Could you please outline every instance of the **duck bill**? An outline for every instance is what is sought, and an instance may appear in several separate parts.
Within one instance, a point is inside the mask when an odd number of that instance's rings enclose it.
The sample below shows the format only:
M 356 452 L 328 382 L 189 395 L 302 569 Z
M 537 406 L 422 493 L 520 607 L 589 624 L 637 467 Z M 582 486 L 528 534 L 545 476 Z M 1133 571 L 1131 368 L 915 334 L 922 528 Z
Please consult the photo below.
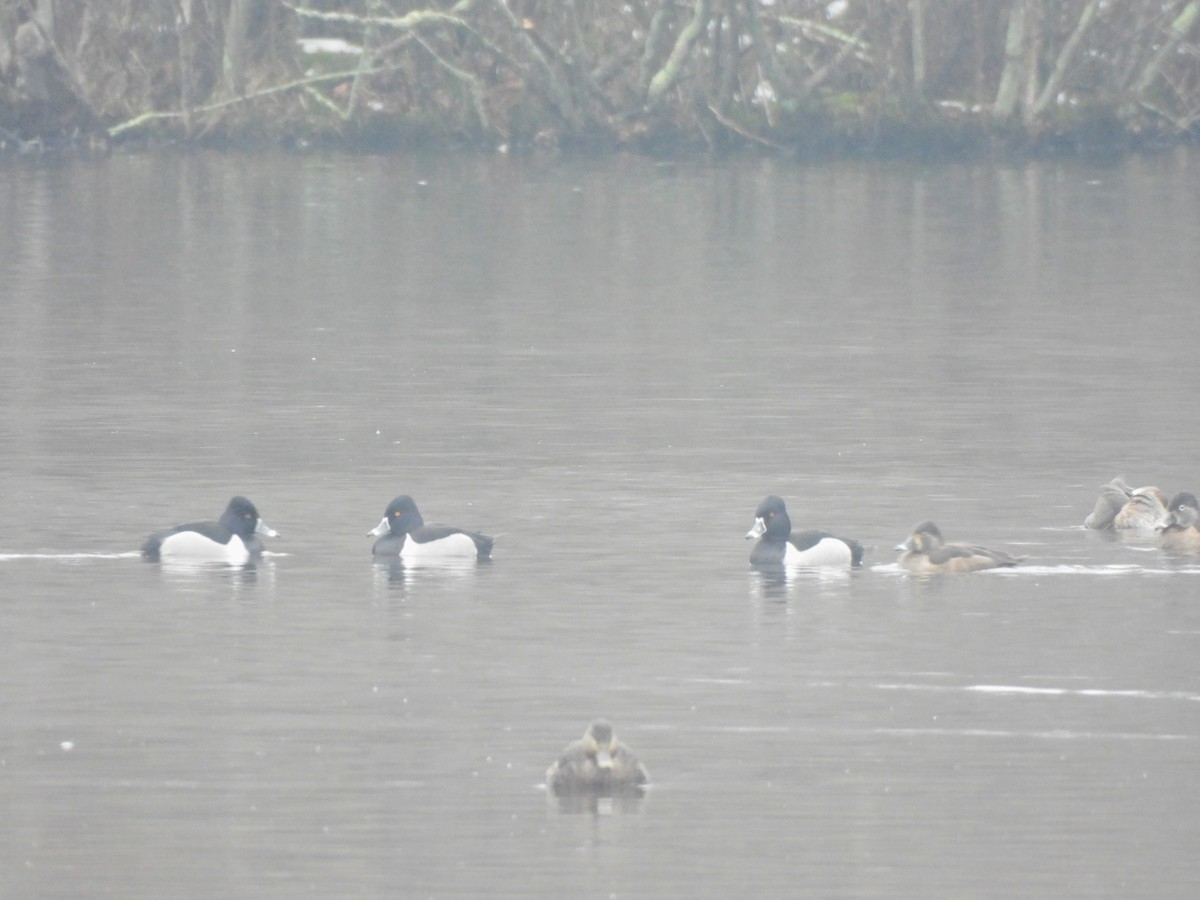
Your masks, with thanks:
M 895 551 L 911 551 L 915 549 L 912 540 L 910 539 L 897 544 L 894 548 Z
M 386 515 L 376 527 L 367 532 L 368 536 L 382 536 L 390 531 L 390 525 L 388 517 Z
M 264 522 L 260 517 L 256 522 L 255 531 L 256 534 L 261 534 L 268 537 L 277 537 L 278 533 Z
M 613 768 L 613 759 L 610 750 L 602 747 L 597 749 L 596 758 L 596 763 L 598 768 L 607 770 Z
M 760 538 L 766 532 L 767 528 L 764 519 L 760 517 L 755 519 L 754 524 L 745 536 L 746 540 Z

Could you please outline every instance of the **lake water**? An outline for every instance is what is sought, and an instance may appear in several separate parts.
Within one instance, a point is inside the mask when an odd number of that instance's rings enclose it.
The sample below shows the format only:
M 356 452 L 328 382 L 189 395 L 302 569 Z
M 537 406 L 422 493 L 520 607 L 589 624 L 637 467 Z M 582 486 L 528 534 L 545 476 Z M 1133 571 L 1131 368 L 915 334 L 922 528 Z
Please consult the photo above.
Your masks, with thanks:
M 1111 164 L 949 165 L 734 163 L 175 156 L 0 167 L 0 485 L 6 513 L 0 520 L 0 897 L 80 897 L 1193 897 L 1200 889 L 1200 559 L 1164 556 L 1149 542 L 1113 541 L 1079 527 L 1103 484 L 1116 475 L 1169 492 L 1200 489 L 1197 349 L 1200 345 L 1200 154 L 1183 151 Z M 547 764 L 601 714 L 649 767 L 653 785 L 644 800 L 561 809 L 540 786 Z M 150 531 L 219 514 L 232 494 L 247 494 L 279 534 L 255 568 L 196 570 L 143 562 L 136 551 Z M 368 532 L 397 493 L 412 493 L 427 518 L 500 535 L 491 564 L 392 570 L 372 565 Z M 784 496 L 796 527 L 824 527 L 864 542 L 867 565 L 852 573 L 755 573 L 747 564 L 753 509 L 770 492 Z M 948 535 L 1029 557 L 1014 571 L 920 581 L 898 570 L 892 547 L 927 517 Z

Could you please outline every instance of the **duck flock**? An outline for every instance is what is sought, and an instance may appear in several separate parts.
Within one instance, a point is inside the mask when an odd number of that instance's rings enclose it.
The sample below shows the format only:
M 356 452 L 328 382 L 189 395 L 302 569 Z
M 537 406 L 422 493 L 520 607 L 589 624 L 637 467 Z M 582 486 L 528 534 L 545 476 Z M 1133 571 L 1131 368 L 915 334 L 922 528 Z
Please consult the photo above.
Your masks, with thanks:
M 1157 545 L 1163 550 L 1190 553 L 1200 552 L 1200 508 L 1194 495 L 1187 492 L 1179 492 L 1169 502 L 1163 491 L 1153 485 L 1132 489 L 1119 476 L 1103 487 L 1092 512 L 1083 523 L 1089 529 L 1128 532 L 1154 532 Z
M 1194 495 L 1183 491 L 1169 500 L 1157 486 L 1130 488 L 1119 476 L 1104 486 L 1091 514 L 1083 522 L 1091 530 L 1121 532 L 1153 539 L 1162 550 L 1200 554 L 1200 508 Z M 756 511 L 754 525 L 745 537 L 757 540 L 749 559 L 753 565 L 786 565 L 818 567 L 861 565 L 864 549 L 858 541 L 819 530 L 793 531 L 783 498 L 772 495 L 764 499 Z M 964 573 L 996 568 L 1015 567 L 1025 558 L 973 544 L 947 542 L 935 522 L 925 521 L 916 526 L 909 538 L 895 548 L 901 553 L 897 563 L 911 573 L 924 576 L 946 573 Z
M 1130 488 L 1119 476 L 1104 486 L 1084 524 L 1087 529 L 1150 535 L 1162 550 L 1200 554 L 1200 508 L 1194 495 L 1183 491 L 1169 500 L 1157 486 Z M 546 773 L 547 788 L 558 797 L 638 795 L 649 781 L 648 772 L 629 749 L 617 739 L 612 724 L 602 719 L 591 722 L 581 739 L 568 745 Z M 152 560 L 216 561 L 240 565 L 262 554 L 264 548 L 258 536 L 277 537 L 248 498 L 235 495 L 217 521 L 186 523 L 151 535 L 142 547 L 143 557 Z M 860 567 L 865 548 L 856 540 L 819 530 L 793 530 L 784 499 L 772 494 L 759 503 L 747 539 L 756 540 L 749 557 L 754 567 Z M 411 496 L 399 495 L 388 506 L 382 521 L 367 534 L 377 537 L 372 553 L 377 560 L 488 559 L 495 540 L 484 534 L 449 526 L 426 524 Z M 924 520 L 898 547 L 898 564 L 913 575 L 926 576 L 1018 566 L 1025 558 L 980 546 L 946 541 L 936 523 Z
M 1153 486 L 1130 488 L 1119 476 L 1104 486 L 1084 524 L 1087 529 L 1150 535 L 1162 550 L 1200 554 L 1200 506 L 1192 493 L 1180 492 L 1168 501 L 1163 491 Z M 148 560 L 172 559 L 242 564 L 262 554 L 263 546 L 257 535 L 278 536 L 263 520 L 252 502 L 243 496 L 234 496 L 218 520 L 188 523 L 152 534 L 141 549 Z M 865 549 L 859 541 L 820 530 L 793 530 L 784 499 L 772 494 L 759 503 L 747 539 L 756 540 L 749 558 L 753 566 L 860 567 Z M 367 534 L 378 538 L 371 551 L 376 559 L 408 561 L 460 558 L 489 559 L 495 541 L 492 536 L 451 526 L 426 524 L 412 496 L 400 495 L 390 502 L 380 523 Z M 923 521 L 898 547 L 898 565 L 916 575 L 963 573 L 1018 565 L 1025 558 L 967 543 L 947 542 L 935 522 Z

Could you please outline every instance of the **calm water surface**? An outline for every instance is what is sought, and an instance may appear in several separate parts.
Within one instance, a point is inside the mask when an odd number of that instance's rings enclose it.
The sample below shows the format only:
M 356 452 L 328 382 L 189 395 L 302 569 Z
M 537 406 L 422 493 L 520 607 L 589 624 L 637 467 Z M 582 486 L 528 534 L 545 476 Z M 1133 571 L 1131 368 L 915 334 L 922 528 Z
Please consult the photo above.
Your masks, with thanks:
M 1200 887 L 1200 560 L 1166 557 L 1147 542 L 1113 542 L 1079 528 L 1102 484 L 1117 474 L 1169 491 L 1199 490 L 1196 347 L 1200 346 L 1200 155 L 1181 153 L 1105 166 L 661 165 L 638 159 L 574 163 L 399 159 L 144 158 L 0 169 L 0 481 L 6 514 L 0 520 L 0 897 L 824 897 L 1195 896 Z M 546 765 L 597 715 L 609 716 L 655 781 L 642 803 L 562 810 L 540 788 Z M 135 552 L 150 531 L 219 513 L 232 493 L 247 493 L 279 535 L 257 568 L 190 570 L 144 563 Z M 493 563 L 393 571 L 372 565 L 366 533 L 396 493 L 412 493 L 428 519 L 500 534 Z M 753 573 L 742 537 L 765 493 L 783 494 L 797 526 L 823 526 L 868 544 L 867 566 L 849 575 Z M 1017 571 L 921 582 L 899 572 L 891 548 L 925 517 L 949 535 L 1029 556 Z

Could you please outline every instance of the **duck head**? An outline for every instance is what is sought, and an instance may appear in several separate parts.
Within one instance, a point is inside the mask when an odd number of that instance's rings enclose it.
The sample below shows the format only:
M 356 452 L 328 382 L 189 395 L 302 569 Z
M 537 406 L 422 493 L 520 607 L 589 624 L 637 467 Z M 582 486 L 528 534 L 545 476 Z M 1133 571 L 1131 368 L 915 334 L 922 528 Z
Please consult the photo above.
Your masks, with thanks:
M 277 537 L 277 532 L 272 529 L 261 519 L 257 510 L 253 503 L 243 496 L 235 496 L 230 501 L 220 519 L 221 523 L 233 533 L 246 540 L 256 533 L 271 537 Z
M 746 539 L 755 539 L 766 535 L 772 539 L 781 540 L 786 540 L 791 532 L 791 523 L 783 499 L 775 495 L 770 495 L 761 502 L 755 512 L 755 520 L 751 530 L 745 535 Z
M 423 525 L 423 519 L 413 499 L 407 495 L 399 495 L 389 504 L 381 521 L 368 535 L 379 536 L 390 533 L 397 535 L 407 534 Z

